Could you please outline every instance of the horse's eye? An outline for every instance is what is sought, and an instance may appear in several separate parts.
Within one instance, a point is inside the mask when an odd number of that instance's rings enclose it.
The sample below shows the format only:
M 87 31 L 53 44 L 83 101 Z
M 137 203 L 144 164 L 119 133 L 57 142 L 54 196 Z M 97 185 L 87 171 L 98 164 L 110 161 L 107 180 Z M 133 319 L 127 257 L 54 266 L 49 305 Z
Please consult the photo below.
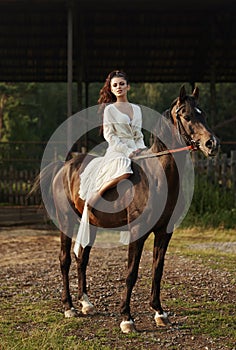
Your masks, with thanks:
M 184 118 L 188 123 L 191 119 L 190 115 L 185 115 Z

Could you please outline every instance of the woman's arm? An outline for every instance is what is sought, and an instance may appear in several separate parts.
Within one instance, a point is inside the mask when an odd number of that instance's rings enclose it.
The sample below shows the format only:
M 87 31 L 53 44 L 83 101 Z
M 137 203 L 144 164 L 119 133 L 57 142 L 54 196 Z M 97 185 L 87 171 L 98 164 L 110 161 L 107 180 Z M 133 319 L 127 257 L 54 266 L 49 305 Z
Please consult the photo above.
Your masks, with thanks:
M 139 106 L 136 106 L 137 110 L 136 113 L 137 113 L 136 117 L 134 121 L 133 127 L 133 131 L 134 139 L 137 149 L 145 149 L 146 147 L 144 143 L 144 139 L 142 131 L 142 114 L 141 110 Z
M 121 141 L 117 134 L 114 121 L 114 117 L 111 110 L 110 106 L 107 106 L 104 111 L 103 133 L 105 140 L 108 142 L 109 146 L 116 148 L 117 151 L 120 152 L 124 153 L 128 158 L 131 152 L 131 151 L 127 146 L 126 144 Z

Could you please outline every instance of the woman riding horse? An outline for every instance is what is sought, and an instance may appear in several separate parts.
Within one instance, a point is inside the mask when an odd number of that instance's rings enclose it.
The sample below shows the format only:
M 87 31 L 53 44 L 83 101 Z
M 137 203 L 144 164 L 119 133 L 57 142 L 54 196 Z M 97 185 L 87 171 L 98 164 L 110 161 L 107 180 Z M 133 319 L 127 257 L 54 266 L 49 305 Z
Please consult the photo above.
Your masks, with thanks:
M 103 134 L 105 139 L 108 143 L 108 147 L 104 156 L 93 159 L 86 167 L 80 177 L 80 188 L 79 195 L 85 202 L 83 213 L 78 233 L 74 250 L 77 256 L 80 243 L 84 248 L 89 242 L 90 230 L 88 209 L 94 208 L 101 197 L 106 190 L 117 185 L 120 181 L 128 178 L 133 172 L 131 166 L 131 158 L 139 153 L 141 150 L 146 148 L 143 139 L 143 135 L 141 130 L 142 124 L 142 115 L 140 107 L 134 104 L 129 103 L 127 96 L 130 87 L 126 73 L 117 70 L 111 72 L 108 76 L 103 87 L 100 92 L 100 97 L 98 101 L 103 107 L 106 104 L 104 111 L 103 124 Z

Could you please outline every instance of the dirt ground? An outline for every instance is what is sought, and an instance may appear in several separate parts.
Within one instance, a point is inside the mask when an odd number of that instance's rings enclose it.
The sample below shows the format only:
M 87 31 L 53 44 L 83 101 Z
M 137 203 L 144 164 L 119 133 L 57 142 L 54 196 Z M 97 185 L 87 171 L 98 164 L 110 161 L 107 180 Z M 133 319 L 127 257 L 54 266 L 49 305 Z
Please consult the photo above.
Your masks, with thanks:
M 131 305 L 137 329 L 142 334 L 142 338 L 132 339 L 128 337 L 124 344 L 124 336 L 115 339 L 111 337 L 110 348 L 117 347 L 121 349 L 139 349 L 143 347 L 147 349 L 227 349 L 224 337 L 213 339 L 204 334 L 200 335 L 193 332 L 191 323 L 188 318 L 187 304 L 196 302 L 196 308 L 190 312 L 198 312 L 197 305 L 206 299 L 221 302 L 230 302 L 236 296 L 232 286 L 232 275 L 224 270 L 216 271 L 203 265 L 201 258 L 196 260 L 176 254 L 167 253 L 166 258 L 162 292 L 163 306 L 168 313 L 172 322 L 172 326 L 165 329 L 157 329 L 154 320 L 154 313 L 149 307 L 149 302 L 151 283 L 151 273 L 152 253 L 145 249 L 142 257 L 138 282 L 134 288 Z M 24 227 L 8 227 L 0 229 L 0 276 L 7 288 L 4 297 L 10 297 L 18 292 L 19 288 L 24 292 L 25 302 L 50 299 L 57 308 L 59 313 L 63 312 L 60 300 L 61 280 L 58 258 L 59 250 L 59 237 L 58 232 L 50 227 L 30 226 Z M 96 306 L 97 316 L 87 316 L 87 327 L 77 335 L 89 340 L 96 336 L 92 330 L 96 321 L 97 327 L 119 327 L 120 319 L 119 311 L 120 297 L 125 285 L 125 272 L 127 251 L 126 247 L 101 248 L 95 247 L 92 251 L 87 274 L 90 300 Z M 76 298 L 76 273 L 75 264 L 72 264 L 71 273 L 71 291 L 76 307 L 80 307 Z M 174 301 L 180 298 L 183 302 L 181 306 L 168 308 L 164 301 L 170 300 Z M 133 345 L 129 347 L 131 340 Z M 186 300 L 186 310 L 184 305 Z

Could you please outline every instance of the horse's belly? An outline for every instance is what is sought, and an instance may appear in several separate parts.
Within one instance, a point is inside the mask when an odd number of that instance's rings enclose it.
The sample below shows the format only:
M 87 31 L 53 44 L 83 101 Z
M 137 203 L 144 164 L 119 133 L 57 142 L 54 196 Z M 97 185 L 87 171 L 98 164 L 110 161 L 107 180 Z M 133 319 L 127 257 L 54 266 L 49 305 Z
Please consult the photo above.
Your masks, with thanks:
M 127 227 L 123 227 L 127 225 L 127 214 L 126 210 L 124 210 L 117 212 L 103 212 L 98 210 L 94 210 L 92 217 L 90 219 L 90 223 L 94 225 L 95 226 L 105 228 L 111 228 L 119 230 L 123 230 L 121 229 L 127 230 Z

